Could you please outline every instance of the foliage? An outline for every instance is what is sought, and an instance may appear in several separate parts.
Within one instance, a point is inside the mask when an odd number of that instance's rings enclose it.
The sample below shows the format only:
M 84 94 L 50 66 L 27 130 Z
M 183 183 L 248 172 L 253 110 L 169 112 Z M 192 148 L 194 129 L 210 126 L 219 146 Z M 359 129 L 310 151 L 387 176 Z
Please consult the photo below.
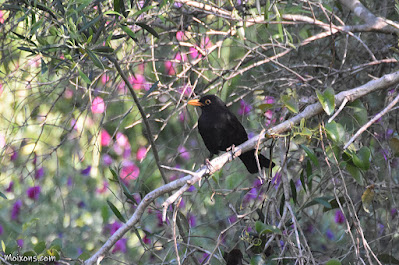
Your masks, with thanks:
M 251 136 L 299 113 L 310 103 L 320 102 L 325 113 L 294 126 L 277 140 L 267 142 L 262 151 L 278 164 L 266 179 L 247 174 L 241 163 L 233 162 L 183 195 L 180 203 L 168 211 L 168 222 L 162 222 L 161 206 L 168 194 L 160 197 L 146 209 L 138 226 L 119 240 L 101 264 L 128 262 L 135 264 L 177 263 L 176 247 L 181 262 L 224 264 L 223 254 L 240 248 L 246 264 L 291 264 L 293 256 L 300 263 L 348 264 L 357 262 L 372 263 L 377 259 L 384 263 L 398 264 L 398 187 L 399 178 L 397 108 L 386 114 L 347 149 L 343 150 L 350 137 L 397 96 L 397 87 L 375 92 L 347 104 L 331 123 L 326 121 L 338 110 L 334 95 L 397 70 L 398 44 L 396 35 L 365 30 L 364 34 L 342 30 L 338 33 L 319 35 L 330 31 L 330 25 L 355 25 L 363 22 L 337 1 L 223 1 L 219 2 L 173 1 L 39 1 L 0 1 L 0 160 L 0 238 L 2 254 L 57 258 L 67 263 L 79 263 L 92 255 L 130 218 L 145 194 L 165 184 L 160 169 L 169 181 L 182 177 L 182 173 L 158 168 L 156 163 L 195 171 L 208 155 L 196 128 L 197 110 L 186 105 L 188 98 L 208 93 L 218 94 L 238 117 Z M 371 1 L 363 2 L 376 15 L 395 21 L 399 15 L 394 4 L 386 1 L 381 6 Z M 133 89 L 129 90 L 112 59 L 120 65 Z M 173 217 L 173 208 L 177 211 L 177 223 Z M 155 140 L 156 148 L 151 147 L 151 139 Z M 150 126 L 144 123 L 143 112 Z

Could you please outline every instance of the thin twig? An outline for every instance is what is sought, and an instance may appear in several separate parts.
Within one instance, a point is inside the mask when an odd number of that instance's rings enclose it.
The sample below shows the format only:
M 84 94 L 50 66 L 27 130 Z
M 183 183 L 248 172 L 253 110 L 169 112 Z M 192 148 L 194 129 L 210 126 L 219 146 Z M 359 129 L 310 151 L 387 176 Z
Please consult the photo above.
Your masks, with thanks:
M 395 106 L 399 100 L 399 93 L 394 100 L 384 109 L 379 113 L 372 119 L 360 128 L 356 133 L 346 144 L 343 149 L 345 150 L 347 148 L 353 143 L 355 139 L 359 137 L 365 130 L 378 120 Z

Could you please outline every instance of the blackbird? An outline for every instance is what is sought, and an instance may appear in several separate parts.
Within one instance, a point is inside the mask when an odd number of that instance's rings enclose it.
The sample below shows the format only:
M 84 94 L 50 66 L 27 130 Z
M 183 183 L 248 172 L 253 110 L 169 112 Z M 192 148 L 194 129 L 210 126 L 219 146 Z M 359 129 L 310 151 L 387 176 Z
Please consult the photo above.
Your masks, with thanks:
M 199 116 L 198 125 L 199 131 L 205 145 L 210 152 L 210 157 L 220 152 L 218 151 L 225 151 L 233 145 L 237 146 L 248 140 L 247 133 L 242 125 L 235 115 L 231 112 L 229 110 L 223 101 L 218 97 L 214 95 L 206 95 L 198 99 L 188 101 L 188 104 L 201 107 L 202 111 L 200 118 Z M 239 157 L 250 173 L 258 173 L 258 168 L 255 156 L 255 148 L 240 155 Z M 273 168 L 275 164 L 262 155 L 258 155 L 260 166 L 263 167 L 269 168 L 271 162 Z

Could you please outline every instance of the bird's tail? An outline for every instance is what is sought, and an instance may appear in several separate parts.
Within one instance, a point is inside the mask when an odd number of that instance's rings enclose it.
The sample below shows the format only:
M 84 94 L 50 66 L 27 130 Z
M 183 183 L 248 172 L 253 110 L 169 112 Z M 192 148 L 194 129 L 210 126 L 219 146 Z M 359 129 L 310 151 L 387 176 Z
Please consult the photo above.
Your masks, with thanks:
M 240 156 L 239 157 L 246 167 L 247 169 L 251 174 L 256 173 L 258 172 L 258 168 L 255 156 L 254 157 L 255 149 L 254 149 L 245 153 Z M 269 168 L 271 163 L 271 167 L 275 167 L 275 164 L 261 154 L 258 155 L 260 165 L 262 169 L 262 167 Z

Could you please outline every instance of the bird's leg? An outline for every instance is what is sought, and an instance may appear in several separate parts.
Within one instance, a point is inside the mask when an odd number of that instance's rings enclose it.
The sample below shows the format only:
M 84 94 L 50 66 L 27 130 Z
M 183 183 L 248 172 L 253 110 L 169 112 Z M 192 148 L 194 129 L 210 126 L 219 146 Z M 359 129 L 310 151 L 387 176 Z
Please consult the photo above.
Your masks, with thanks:
M 233 157 L 234 158 L 235 158 L 235 154 L 234 149 L 235 149 L 235 145 L 233 143 L 233 145 L 227 148 L 226 151 L 227 152 L 229 152 L 230 151 Z

